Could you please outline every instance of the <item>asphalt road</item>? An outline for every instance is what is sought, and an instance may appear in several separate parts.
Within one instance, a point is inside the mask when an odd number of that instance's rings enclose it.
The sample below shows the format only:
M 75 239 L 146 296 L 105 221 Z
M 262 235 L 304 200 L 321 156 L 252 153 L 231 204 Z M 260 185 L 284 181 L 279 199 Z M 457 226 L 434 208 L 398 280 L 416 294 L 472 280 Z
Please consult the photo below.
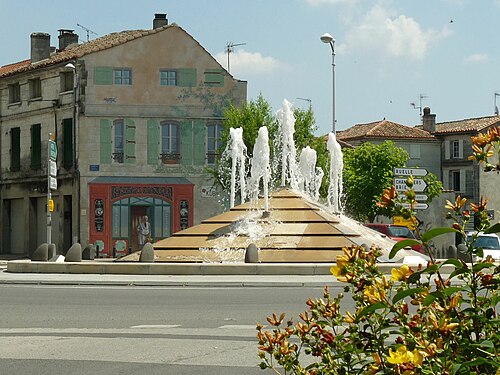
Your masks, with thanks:
M 323 290 L 318 287 L 235 287 L 225 288 L 110 286 L 0 285 L 0 374 L 73 374 L 205 374 L 266 374 L 258 366 L 256 333 L 255 326 L 257 322 L 266 323 L 265 317 L 273 313 L 287 312 L 287 316 L 296 318 L 298 314 L 306 309 L 305 301 L 310 297 L 321 297 Z M 330 288 L 334 294 L 341 291 L 341 285 Z

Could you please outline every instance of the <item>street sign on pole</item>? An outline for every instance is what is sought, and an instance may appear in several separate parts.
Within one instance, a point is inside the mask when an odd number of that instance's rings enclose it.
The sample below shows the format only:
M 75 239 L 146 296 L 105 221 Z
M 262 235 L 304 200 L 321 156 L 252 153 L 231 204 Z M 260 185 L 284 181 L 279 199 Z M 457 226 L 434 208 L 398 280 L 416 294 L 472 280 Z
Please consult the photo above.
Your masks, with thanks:
M 408 188 L 406 185 L 406 178 L 394 178 L 394 185 L 396 189 L 396 191 L 401 192 L 405 192 Z M 424 192 L 427 187 L 427 183 L 422 179 L 418 179 L 416 178 L 414 179 L 413 190 L 416 192 Z
M 54 201 L 55 200 L 52 199 L 48 200 L 48 206 L 49 212 L 53 212 L 54 210 Z
M 422 177 L 426 176 L 428 173 L 427 169 L 421 168 L 394 168 L 394 175 L 397 176 L 409 176 Z
M 49 181 L 50 189 L 53 190 L 57 190 L 57 179 L 54 177 L 49 176 Z
M 416 203 L 413 208 L 413 209 L 418 210 L 424 210 L 428 208 L 428 204 L 426 203 Z M 410 209 L 411 207 L 409 203 L 401 203 L 402 206 L 407 209 Z
M 49 175 L 53 177 L 56 177 L 57 175 L 57 165 L 55 161 L 51 160 L 49 160 Z
M 57 158 L 57 147 L 55 141 L 51 140 L 49 140 L 49 155 L 51 160 L 55 161 Z

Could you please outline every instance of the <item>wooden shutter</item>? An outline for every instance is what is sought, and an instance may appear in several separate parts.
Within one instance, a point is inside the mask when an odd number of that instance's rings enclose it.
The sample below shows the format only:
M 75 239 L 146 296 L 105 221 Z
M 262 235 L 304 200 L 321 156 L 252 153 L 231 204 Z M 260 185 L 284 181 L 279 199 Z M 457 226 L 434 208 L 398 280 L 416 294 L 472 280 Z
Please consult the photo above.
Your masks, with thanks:
M 135 164 L 136 160 L 135 151 L 135 133 L 136 127 L 134 121 L 126 118 L 125 123 L 125 134 L 124 157 L 124 164 Z
M 216 87 L 223 87 L 224 85 L 224 74 L 223 70 L 217 69 L 207 69 L 204 74 L 204 82 L 207 86 Z
M 111 120 L 105 119 L 101 119 L 100 122 L 100 163 L 105 164 L 110 164 L 112 155 L 112 124 Z
M 461 139 L 457 142 L 459 142 L 459 154 L 458 156 L 461 160 L 463 157 L 464 145 L 464 141 Z
M 444 141 L 445 153 L 445 159 L 448 160 L 450 159 L 450 145 L 451 141 L 446 140 Z
M 11 129 L 11 163 L 10 167 L 11 171 L 19 171 L 20 169 L 20 129 L 21 128 L 17 127 Z
M 197 74 L 196 69 L 192 68 L 185 68 L 183 69 L 178 69 L 177 72 L 177 86 L 184 87 L 195 87 L 196 85 L 196 76 Z
M 147 132 L 148 130 L 147 139 L 148 143 L 147 144 L 147 163 L 153 165 L 157 165 L 159 158 L 159 128 L 158 121 L 153 119 L 147 120 Z
M 63 148 L 62 152 L 63 160 L 63 167 L 66 169 L 70 169 L 73 164 L 73 122 L 71 118 L 63 119 Z
M 462 169 L 460 171 L 460 193 L 466 193 L 466 171 Z
M 94 72 L 94 83 L 97 85 L 112 85 L 113 83 L 113 68 L 111 67 L 95 67 Z
M 193 161 L 195 165 L 204 165 L 206 158 L 206 125 L 202 122 L 195 122 L 193 125 Z
M 444 170 L 443 173 L 443 186 L 444 190 L 453 190 L 451 186 L 450 188 L 450 173 L 452 173 L 448 170 Z
M 41 124 L 36 124 L 31 126 L 31 169 L 40 169 L 41 167 Z
M 180 127 L 181 135 L 181 164 L 186 165 L 193 165 L 193 125 L 191 121 L 186 121 L 181 123 L 181 129 Z

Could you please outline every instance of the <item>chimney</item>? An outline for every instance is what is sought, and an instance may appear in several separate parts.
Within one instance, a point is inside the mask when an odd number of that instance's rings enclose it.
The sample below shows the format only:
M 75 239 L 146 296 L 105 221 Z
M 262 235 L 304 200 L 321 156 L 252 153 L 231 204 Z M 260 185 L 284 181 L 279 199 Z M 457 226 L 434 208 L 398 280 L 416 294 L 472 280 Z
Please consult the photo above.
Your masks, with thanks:
M 31 41 L 31 62 L 34 63 L 50 57 L 50 34 L 42 32 L 35 32 L 30 35 Z
M 74 44 L 78 44 L 78 35 L 74 33 L 74 30 L 63 29 L 59 29 L 59 37 L 58 35 L 59 41 L 59 51 L 65 50 L 69 45 Z
M 423 130 L 424 130 L 430 133 L 434 133 L 436 129 L 436 114 L 431 114 L 430 112 L 430 108 L 426 106 L 423 110 Z
M 153 29 L 156 29 L 164 26 L 169 24 L 168 23 L 167 14 L 161 13 L 157 13 L 156 12 L 155 17 L 153 20 Z

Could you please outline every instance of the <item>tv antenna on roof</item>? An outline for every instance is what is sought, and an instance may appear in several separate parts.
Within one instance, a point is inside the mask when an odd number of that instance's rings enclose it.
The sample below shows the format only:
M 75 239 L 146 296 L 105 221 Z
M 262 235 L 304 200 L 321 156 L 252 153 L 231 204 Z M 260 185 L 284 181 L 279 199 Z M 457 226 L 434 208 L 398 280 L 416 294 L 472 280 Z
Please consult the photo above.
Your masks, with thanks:
M 226 44 L 227 60 L 228 64 L 227 65 L 227 69 L 230 74 L 230 53 L 234 51 L 234 47 L 239 46 L 246 45 L 246 43 L 237 43 L 229 42 Z
M 89 40 L 90 33 L 96 35 L 96 36 L 99 35 L 95 32 L 78 23 L 77 22 L 77 26 L 78 26 L 84 30 L 85 32 L 86 30 L 87 43 Z
M 415 106 L 417 105 L 413 102 L 410 103 L 411 107 L 412 105 L 414 109 L 419 109 L 419 114 L 422 119 L 422 101 L 425 97 L 426 98 L 430 97 L 424 94 L 419 94 L 419 106 Z
M 312 106 L 312 99 L 308 98 L 305 98 L 297 97 L 297 99 L 305 101 L 309 103 L 309 108 L 313 107 Z

